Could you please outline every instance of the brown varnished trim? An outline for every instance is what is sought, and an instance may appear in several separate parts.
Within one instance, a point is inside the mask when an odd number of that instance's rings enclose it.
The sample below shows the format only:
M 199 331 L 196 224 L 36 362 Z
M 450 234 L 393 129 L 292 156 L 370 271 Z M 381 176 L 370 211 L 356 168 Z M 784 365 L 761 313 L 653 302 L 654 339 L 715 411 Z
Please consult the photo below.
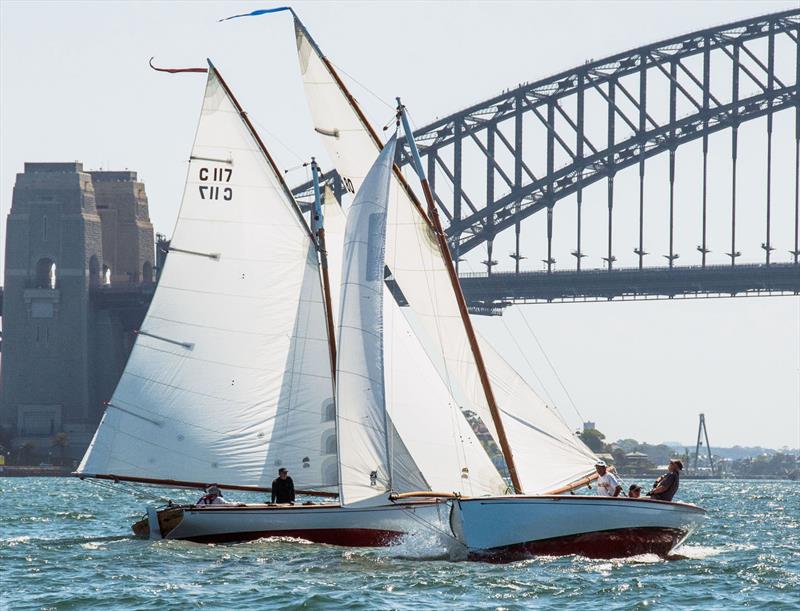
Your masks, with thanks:
M 595 472 L 577 480 L 545 493 L 547 495 L 557 495 L 572 491 L 577 488 L 587 485 L 591 482 L 599 478 L 599 474 Z

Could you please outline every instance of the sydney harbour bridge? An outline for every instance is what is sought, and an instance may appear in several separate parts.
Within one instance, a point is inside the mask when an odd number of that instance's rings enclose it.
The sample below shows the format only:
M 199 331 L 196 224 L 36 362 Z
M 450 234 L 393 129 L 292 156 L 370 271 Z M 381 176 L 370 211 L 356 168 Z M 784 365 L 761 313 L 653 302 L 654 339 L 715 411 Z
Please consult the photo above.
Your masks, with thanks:
M 457 264 L 478 253 L 484 271 L 459 269 L 462 285 L 473 313 L 493 314 L 512 303 L 749 296 L 800 295 L 800 10 L 788 10 L 702 30 L 595 60 L 539 81 L 523 84 L 414 131 L 436 201 L 447 226 L 452 255 Z M 95 306 L 119 311 L 134 324 L 143 317 L 153 291 L 153 285 L 119 285 L 92 289 Z M 568 254 L 558 261 L 554 255 L 554 240 L 572 235 Z M 741 224 L 744 215 L 750 237 L 756 208 L 760 239 L 744 242 Z M 676 245 L 688 230 L 697 247 L 694 253 L 678 252 Z M 340 177 L 334 171 L 323 175 L 339 199 L 344 193 Z M 310 183 L 293 189 L 299 202 L 308 203 L 312 192 Z M 594 236 L 596 266 L 586 266 L 588 237 Z M 780 175 L 774 171 L 773 142 L 781 142 Z M 506 266 L 498 259 L 498 242 L 510 245 Z M 398 146 L 398 164 L 410 164 L 408 146 Z M 663 250 L 649 253 L 648 241 L 661 235 Z M 666 160 L 668 167 L 651 179 L 647 169 Z M 749 129 L 746 166 L 741 163 L 744 129 Z M 690 154 L 688 189 L 679 171 Z M 627 266 L 619 264 L 623 250 L 635 259 Z M 634 228 L 634 235 L 618 236 L 620 225 Z M 621 193 L 619 183 L 632 179 L 636 186 Z M 727 157 L 722 164 L 713 147 L 722 148 Z M 526 253 L 535 244 L 542 258 Z M 688 229 L 676 219 L 691 217 Z M 751 196 L 744 198 L 739 193 L 746 186 Z
M 484 272 L 461 273 L 463 289 L 476 312 L 511 303 L 594 300 L 797 294 L 800 290 L 800 209 L 798 180 L 800 169 L 800 9 L 767 15 L 691 33 L 598 60 L 533 83 L 526 83 L 414 131 L 439 208 L 447 222 L 451 251 L 457 263 L 471 251 L 485 250 Z M 741 200 L 742 183 L 752 183 L 752 168 L 740 166 L 743 128 L 761 124 L 764 136 L 756 146 L 760 153 L 760 197 Z M 636 206 L 625 205 L 626 225 L 637 228 L 631 244 L 615 240 L 615 223 L 619 223 L 619 190 L 614 185 L 626 171 L 639 178 Z M 571 265 L 557 268 L 553 253 L 556 213 L 568 207 L 572 234 Z M 526 271 L 521 237 L 532 220 L 543 217 L 543 231 L 524 242 L 543 244 L 542 270 Z M 692 198 L 677 200 L 676 183 L 680 179 L 676 157 L 693 145 Z M 588 188 L 605 184 L 603 222 L 587 226 L 584 216 Z M 697 253 L 678 253 L 675 246 L 682 226 L 675 221 L 679 202 L 682 217 L 691 216 Z M 736 227 L 745 207 L 751 224 L 754 206 L 759 208 L 761 240 L 744 244 Z M 602 269 L 586 269 L 586 235 L 603 232 Z M 495 241 L 512 233 L 511 270 L 497 271 Z M 727 157 L 722 178 L 717 163 L 712 181 L 709 158 L 713 144 L 727 135 Z M 773 139 L 793 148 L 791 162 L 782 157 L 784 172 L 774 177 Z M 665 251 L 648 256 L 647 236 L 658 232 L 666 236 Z M 727 260 L 711 264 L 711 233 L 719 234 L 723 222 L 726 238 L 713 245 Z M 666 177 L 647 182 L 649 165 L 667 158 Z M 718 187 L 714 192 L 715 214 L 711 214 L 711 183 L 725 182 L 725 211 L 720 215 Z M 634 250 L 634 265 L 623 269 L 616 262 L 621 248 Z M 344 193 L 338 176 L 333 171 L 325 176 L 339 198 Z M 654 210 L 648 191 L 665 194 L 663 209 Z M 782 208 L 781 239 L 776 242 L 775 207 Z M 408 147 L 398 147 L 398 164 L 410 164 Z M 310 183 L 294 189 L 299 200 L 310 198 Z M 692 254 L 696 264 L 680 265 Z M 748 133 L 748 153 L 755 147 Z M 781 202 L 775 201 L 780 186 Z

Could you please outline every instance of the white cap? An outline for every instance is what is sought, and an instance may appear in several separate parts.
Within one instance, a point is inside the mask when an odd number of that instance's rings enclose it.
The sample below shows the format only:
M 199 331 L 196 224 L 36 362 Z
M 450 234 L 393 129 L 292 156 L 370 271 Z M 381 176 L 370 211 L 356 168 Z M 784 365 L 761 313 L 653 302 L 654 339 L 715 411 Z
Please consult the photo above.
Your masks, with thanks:
M 596 467 L 607 467 L 607 466 L 606 462 L 602 460 L 598 460 L 595 464 Z

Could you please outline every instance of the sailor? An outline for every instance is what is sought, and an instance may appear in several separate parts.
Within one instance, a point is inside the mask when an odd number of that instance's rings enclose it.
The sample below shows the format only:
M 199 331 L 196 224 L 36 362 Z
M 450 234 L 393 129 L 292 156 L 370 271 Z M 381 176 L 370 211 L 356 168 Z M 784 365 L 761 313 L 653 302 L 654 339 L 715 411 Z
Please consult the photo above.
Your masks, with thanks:
M 629 488 L 628 497 L 631 498 L 640 498 L 641 494 L 641 487 L 637 484 L 632 484 Z
M 607 464 L 601 460 L 595 463 L 596 470 L 599 476 L 597 480 L 597 494 L 600 496 L 617 497 L 622 491 L 622 487 L 617 477 L 607 469 Z
M 199 505 L 206 505 L 229 504 L 229 502 L 223 498 L 220 488 L 215 484 L 210 484 L 206 490 L 206 494 L 199 499 L 196 504 Z
M 272 492 L 271 503 L 287 504 L 285 503 L 294 504 L 295 500 L 295 492 L 292 478 L 288 476 L 288 470 L 282 466 L 278 471 L 279 477 L 273 480 L 271 488 Z
M 668 472 L 657 479 L 652 490 L 646 494 L 654 499 L 659 500 L 671 501 L 679 487 L 679 482 L 680 472 L 683 468 L 682 460 L 677 459 L 671 459 L 668 468 Z

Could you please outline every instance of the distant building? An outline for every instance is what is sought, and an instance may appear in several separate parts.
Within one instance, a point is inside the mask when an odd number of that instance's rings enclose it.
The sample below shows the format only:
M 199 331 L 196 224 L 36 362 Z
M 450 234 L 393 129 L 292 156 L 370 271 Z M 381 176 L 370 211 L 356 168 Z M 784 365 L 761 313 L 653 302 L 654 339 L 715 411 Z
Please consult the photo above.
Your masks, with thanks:
M 3 306 L 3 358 L 0 385 L 0 423 L 12 434 L 14 445 L 31 444 L 47 454 L 57 433 L 67 433 L 68 444 L 67 456 L 78 457 L 88 443 L 127 358 L 132 342 L 127 329 L 110 311 L 95 308 L 91 292 L 107 285 L 153 283 L 154 238 L 145 191 L 135 172 L 86 172 L 80 162 L 64 163 L 25 163 L 24 173 L 18 174 L 7 222 Z
M 596 430 L 596 423 L 591 421 L 587 421 L 583 423 L 583 431 L 585 432 L 591 430 Z

